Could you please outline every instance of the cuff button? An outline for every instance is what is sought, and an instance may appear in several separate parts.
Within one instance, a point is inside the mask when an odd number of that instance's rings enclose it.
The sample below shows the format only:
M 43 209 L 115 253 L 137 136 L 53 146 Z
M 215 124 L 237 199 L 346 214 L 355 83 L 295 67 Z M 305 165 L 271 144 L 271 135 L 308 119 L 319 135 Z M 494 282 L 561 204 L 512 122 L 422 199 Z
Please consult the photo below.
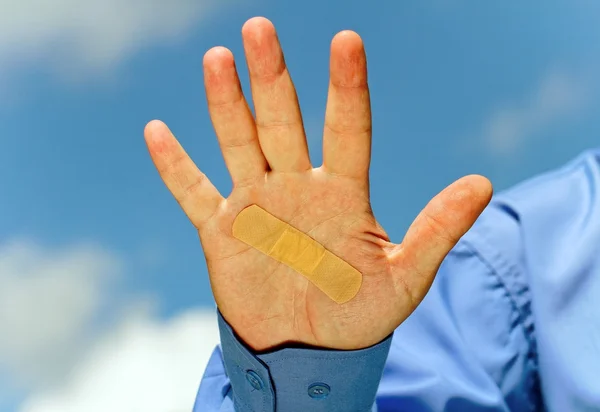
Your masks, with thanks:
M 252 370 L 248 370 L 246 373 L 246 379 L 254 389 L 259 390 L 261 390 L 263 386 L 263 383 L 260 377 L 256 372 Z
M 323 383 L 314 383 L 308 387 L 308 394 L 311 398 L 320 399 L 326 398 L 329 394 L 330 392 L 330 388 L 327 384 Z

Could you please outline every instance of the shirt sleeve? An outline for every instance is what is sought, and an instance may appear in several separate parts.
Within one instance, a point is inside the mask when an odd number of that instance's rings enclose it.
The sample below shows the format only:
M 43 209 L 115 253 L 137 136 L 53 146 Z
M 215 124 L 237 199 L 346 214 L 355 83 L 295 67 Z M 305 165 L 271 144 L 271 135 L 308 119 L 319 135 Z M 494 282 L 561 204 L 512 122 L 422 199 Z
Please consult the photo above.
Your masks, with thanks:
M 294 412 L 298 411 L 325 412 L 349 411 L 368 412 L 373 411 L 376 394 L 391 343 L 391 336 L 380 343 L 371 347 L 355 351 L 320 350 L 301 348 L 286 348 L 263 354 L 253 354 L 237 336 L 219 312 L 218 318 L 221 340 L 221 345 L 214 350 L 200 388 L 195 411 L 269 412 L 278 411 Z
M 573 411 L 600 411 L 600 176 L 600 150 L 589 150 L 561 168 L 529 180 L 498 196 L 496 203 L 519 223 L 523 264 L 527 273 L 532 305 L 531 310 L 535 318 L 535 328 L 537 360 L 545 409 L 552 412 Z

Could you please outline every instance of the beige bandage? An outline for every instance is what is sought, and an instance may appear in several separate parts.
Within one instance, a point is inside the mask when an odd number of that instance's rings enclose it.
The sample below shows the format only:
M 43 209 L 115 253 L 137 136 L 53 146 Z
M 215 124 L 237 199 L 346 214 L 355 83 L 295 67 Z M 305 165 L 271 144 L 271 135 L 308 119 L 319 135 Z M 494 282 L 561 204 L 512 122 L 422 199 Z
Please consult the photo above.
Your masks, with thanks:
M 357 294 L 362 282 L 362 274 L 349 264 L 326 249 L 319 243 L 304 233 L 277 218 L 258 206 L 251 205 L 240 212 L 233 223 L 233 235 L 238 239 L 291 268 L 304 276 L 333 300 L 339 304 L 347 302 Z

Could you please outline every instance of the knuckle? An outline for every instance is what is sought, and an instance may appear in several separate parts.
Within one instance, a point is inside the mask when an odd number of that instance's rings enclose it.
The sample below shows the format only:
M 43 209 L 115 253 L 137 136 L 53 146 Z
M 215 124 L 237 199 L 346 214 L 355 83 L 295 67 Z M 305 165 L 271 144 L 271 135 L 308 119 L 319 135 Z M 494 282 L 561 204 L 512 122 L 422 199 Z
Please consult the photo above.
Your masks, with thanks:
M 437 237 L 451 244 L 455 244 L 459 239 L 457 236 L 452 234 L 448 229 L 445 224 L 440 221 L 436 216 L 429 214 L 424 214 L 424 218 L 429 228 L 433 233 Z

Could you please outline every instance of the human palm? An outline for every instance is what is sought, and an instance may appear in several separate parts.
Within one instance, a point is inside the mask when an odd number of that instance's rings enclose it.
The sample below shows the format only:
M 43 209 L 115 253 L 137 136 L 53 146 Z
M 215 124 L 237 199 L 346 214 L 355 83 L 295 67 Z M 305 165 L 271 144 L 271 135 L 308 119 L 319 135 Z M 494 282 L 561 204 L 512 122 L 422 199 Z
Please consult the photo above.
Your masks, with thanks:
M 416 307 L 425 295 L 443 258 L 473 223 L 491 198 L 491 184 L 484 178 L 476 175 L 462 178 L 437 195 L 418 216 L 400 244 L 393 244 L 372 214 L 369 197 L 369 179 L 371 120 L 365 54 L 361 38 L 353 32 L 341 32 L 333 40 L 331 50 L 330 83 L 323 138 L 323 165 L 317 168 L 311 166 L 295 90 L 287 70 L 274 28 L 265 18 L 254 18 L 246 23 L 242 31 L 256 115 L 252 114 L 243 96 L 231 51 L 220 47 L 209 50 L 204 59 L 205 83 L 210 115 L 228 168 L 234 184 L 232 193 L 226 200 L 196 167 L 164 124 L 158 121 L 149 122 L 145 132 L 148 148 L 163 180 L 199 232 L 217 305 L 224 317 L 244 341 L 255 350 L 265 350 L 289 342 L 339 349 L 359 349 L 375 344 L 390 334 Z M 243 209 L 254 203 L 313 238 L 363 274 L 359 293 L 347 303 L 337 304 L 299 273 L 233 237 L 232 222 Z

